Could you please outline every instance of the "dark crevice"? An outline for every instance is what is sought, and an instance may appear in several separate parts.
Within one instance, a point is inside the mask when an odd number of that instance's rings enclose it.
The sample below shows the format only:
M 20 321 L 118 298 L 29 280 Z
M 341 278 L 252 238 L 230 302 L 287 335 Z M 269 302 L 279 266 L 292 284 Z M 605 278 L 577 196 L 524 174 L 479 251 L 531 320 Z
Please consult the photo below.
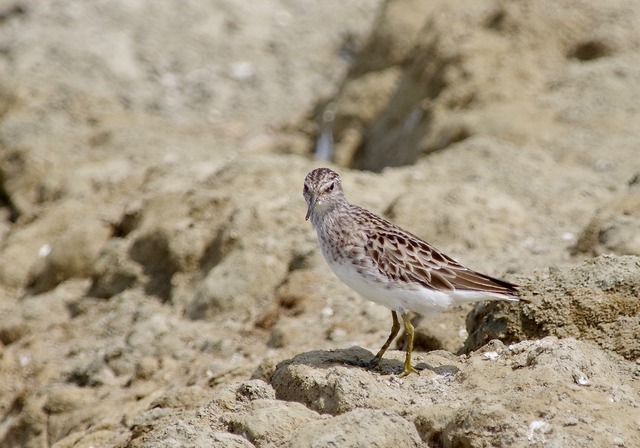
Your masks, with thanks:
M 228 240 L 224 227 L 220 227 L 217 231 L 215 236 L 207 246 L 204 251 L 199 261 L 199 265 L 201 266 L 201 271 L 206 274 L 209 271 L 222 261 L 229 248 L 227 244 Z
M 0 25 L 4 24 L 10 20 L 26 15 L 27 11 L 26 6 L 19 4 L 15 4 L 0 10 Z
M 595 40 L 590 40 L 578 44 L 573 48 L 569 54 L 569 57 L 584 62 L 590 61 L 604 57 L 610 56 L 612 52 L 611 48 L 603 42 Z
M 173 258 L 166 235 L 158 233 L 143 236 L 137 239 L 130 248 L 129 254 L 131 258 L 140 264 L 147 279 L 145 286 L 146 293 L 160 298 L 163 302 L 167 302 L 171 300 L 172 285 L 171 280 L 173 276 L 179 269 L 178 263 Z
M 11 197 L 6 190 L 4 186 L 4 177 L 1 171 L 0 174 L 0 207 L 6 207 L 9 211 L 9 222 L 14 223 L 20 218 L 20 213 L 14 203 Z
M 138 226 L 140 219 L 140 214 L 139 210 L 125 212 L 121 218 L 118 222 L 112 224 L 112 233 L 114 237 L 120 238 L 124 238 L 130 233 Z
M 502 31 L 506 15 L 505 11 L 499 10 L 487 20 L 486 27 L 489 29 L 497 31 Z

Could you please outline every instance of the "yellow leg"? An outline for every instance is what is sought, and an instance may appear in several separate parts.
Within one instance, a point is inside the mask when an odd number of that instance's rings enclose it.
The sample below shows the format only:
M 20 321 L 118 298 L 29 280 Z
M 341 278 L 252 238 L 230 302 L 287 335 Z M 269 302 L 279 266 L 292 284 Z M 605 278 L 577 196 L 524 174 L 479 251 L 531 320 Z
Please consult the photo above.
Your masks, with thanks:
M 406 333 L 408 337 L 408 343 L 405 361 L 403 371 L 400 377 L 404 377 L 412 373 L 420 374 L 412 365 L 411 358 L 413 348 L 414 338 L 414 328 L 409 318 L 409 314 L 403 314 L 402 316 Z
M 391 311 L 392 315 L 393 321 L 391 332 L 385 343 L 369 364 L 372 369 L 378 367 L 381 362 L 383 356 L 393 340 L 397 335 L 399 331 L 400 327 L 396 311 Z M 405 325 L 406 328 L 406 322 Z

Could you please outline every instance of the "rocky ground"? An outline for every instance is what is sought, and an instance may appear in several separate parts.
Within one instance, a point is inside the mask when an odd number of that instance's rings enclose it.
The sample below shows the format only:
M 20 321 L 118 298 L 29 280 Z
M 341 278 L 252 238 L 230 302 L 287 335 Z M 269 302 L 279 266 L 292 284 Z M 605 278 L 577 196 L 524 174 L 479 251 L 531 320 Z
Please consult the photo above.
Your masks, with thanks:
M 529 447 L 640 446 L 640 29 L 640 5 L 632 1 L 462 1 L 243 2 L 1 0 L 0 11 L 0 447 L 314 446 Z M 456 308 L 436 317 L 415 316 L 417 374 L 401 379 L 402 341 L 388 352 L 379 370 L 368 371 L 354 365 L 373 356 L 389 333 L 390 313 L 339 284 L 321 258 L 300 191 L 305 173 L 323 164 L 340 171 L 347 197 L 407 227 L 468 266 L 522 285 L 522 301 Z

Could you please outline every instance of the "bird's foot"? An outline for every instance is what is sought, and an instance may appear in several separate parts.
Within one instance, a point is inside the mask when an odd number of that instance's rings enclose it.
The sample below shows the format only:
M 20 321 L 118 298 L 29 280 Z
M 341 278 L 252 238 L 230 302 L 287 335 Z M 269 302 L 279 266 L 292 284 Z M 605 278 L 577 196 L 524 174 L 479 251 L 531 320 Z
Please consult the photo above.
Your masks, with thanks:
M 419 371 L 417 370 L 409 363 L 408 364 L 405 362 L 403 370 L 399 377 L 403 378 L 407 376 L 412 373 L 414 373 L 420 375 Z

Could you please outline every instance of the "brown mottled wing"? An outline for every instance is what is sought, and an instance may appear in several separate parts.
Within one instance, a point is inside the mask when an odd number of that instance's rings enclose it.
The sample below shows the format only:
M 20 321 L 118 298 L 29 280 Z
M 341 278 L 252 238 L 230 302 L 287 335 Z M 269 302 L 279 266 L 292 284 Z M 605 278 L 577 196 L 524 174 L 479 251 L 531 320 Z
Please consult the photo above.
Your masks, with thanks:
M 468 269 L 419 238 L 395 226 L 388 228 L 384 226 L 376 226 L 367 230 L 367 241 L 365 250 L 369 256 L 373 258 L 379 271 L 393 279 L 410 283 L 417 283 L 429 288 L 445 292 L 452 292 L 456 290 L 478 291 L 503 294 L 511 296 L 517 294 L 517 287 L 510 283 Z

